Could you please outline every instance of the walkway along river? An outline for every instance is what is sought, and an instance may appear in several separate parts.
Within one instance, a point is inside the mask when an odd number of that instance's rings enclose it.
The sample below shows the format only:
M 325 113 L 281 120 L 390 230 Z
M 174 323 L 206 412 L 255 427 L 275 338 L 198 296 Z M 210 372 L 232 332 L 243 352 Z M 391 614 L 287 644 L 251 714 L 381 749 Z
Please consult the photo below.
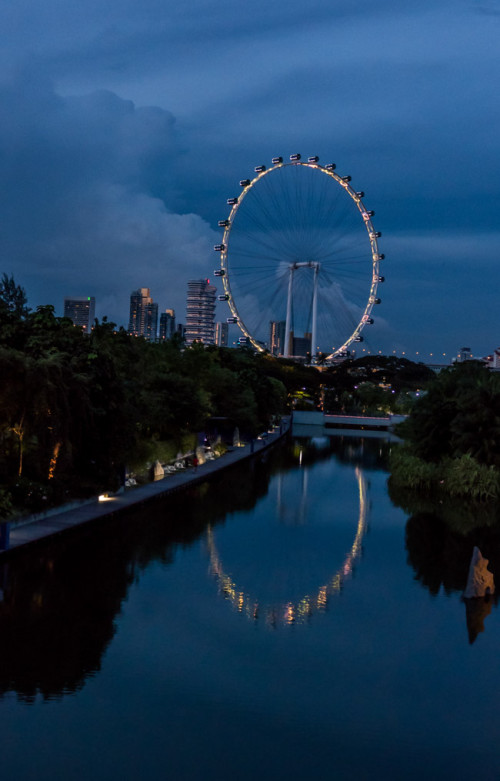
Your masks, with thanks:
M 0 558 L 19 548 L 38 542 L 48 537 L 64 533 L 82 525 L 101 520 L 133 506 L 164 497 L 174 492 L 203 481 L 215 473 L 247 459 L 259 457 L 261 453 L 275 444 L 288 433 L 292 420 L 286 416 L 273 431 L 268 432 L 265 437 L 240 446 L 231 448 L 222 456 L 199 466 L 196 470 L 188 469 L 167 476 L 162 480 L 129 489 L 124 492 L 83 503 L 79 506 L 68 509 L 61 507 L 59 511 L 43 514 L 35 515 L 18 523 L 0 523 Z

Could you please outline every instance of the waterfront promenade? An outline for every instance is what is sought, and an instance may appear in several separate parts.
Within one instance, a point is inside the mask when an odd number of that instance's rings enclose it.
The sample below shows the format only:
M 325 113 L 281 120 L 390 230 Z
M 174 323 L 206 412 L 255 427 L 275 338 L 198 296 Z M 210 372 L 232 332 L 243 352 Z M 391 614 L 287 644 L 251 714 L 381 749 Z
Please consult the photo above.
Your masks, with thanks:
M 174 492 L 203 481 L 215 474 L 245 460 L 258 457 L 275 444 L 287 434 L 291 425 L 291 418 L 283 418 L 281 425 L 262 439 L 258 439 L 238 447 L 229 448 L 225 454 L 213 460 L 207 461 L 195 469 L 188 468 L 166 476 L 160 480 L 124 490 L 123 492 L 95 499 L 70 508 L 61 507 L 60 511 L 54 510 L 43 515 L 39 514 L 18 522 L 0 524 L 0 528 L 4 530 L 0 537 L 0 559 L 19 549 L 53 536 L 62 534 L 77 527 L 106 518 L 130 507 L 140 505 L 152 500 L 165 497 Z

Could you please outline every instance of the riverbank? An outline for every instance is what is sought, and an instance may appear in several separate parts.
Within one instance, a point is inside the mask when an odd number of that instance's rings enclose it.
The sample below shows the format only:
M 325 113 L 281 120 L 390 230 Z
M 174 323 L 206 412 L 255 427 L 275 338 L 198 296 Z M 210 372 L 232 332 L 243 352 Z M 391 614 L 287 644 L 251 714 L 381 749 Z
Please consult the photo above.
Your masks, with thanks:
M 127 489 L 115 495 L 106 495 L 83 503 L 79 506 L 61 507 L 58 511 L 35 515 L 18 522 L 5 522 L 0 524 L 0 559 L 26 546 L 35 544 L 47 538 L 68 532 L 85 524 L 95 523 L 132 507 L 165 497 L 175 492 L 204 481 L 219 472 L 248 459 L 256 458 L 286 436 L 291 426 L 291 417 L 282 419 L 280 426 L 263 438 L 230 449 L 223 455 L 214 460 L 208 461 L 194 469 L 190 468 L 166 476 L 161 480 Z

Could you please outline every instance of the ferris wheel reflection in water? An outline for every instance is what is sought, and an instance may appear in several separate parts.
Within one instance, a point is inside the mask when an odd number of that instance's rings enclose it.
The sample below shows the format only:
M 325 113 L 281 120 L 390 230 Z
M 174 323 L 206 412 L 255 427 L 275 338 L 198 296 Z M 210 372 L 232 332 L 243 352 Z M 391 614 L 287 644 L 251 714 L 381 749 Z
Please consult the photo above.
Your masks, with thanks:
M 279 625 L 306 624 L 314 613 L 324 611 L 327 607 L 329 599 L 340 593 L 345 582 L 351 574 L 355 563 L 362 551 L 362 542 L 367 526 L 368 503 L 367 494 L 367 482 L 362 471 L 358 465 L 354 470 L 359 502 L 359 512 L 354 539 L 341 565 L 327 580 L 310 593 L 306 593 L 299 598 L 275 602 L 264 602 L 242 588 L 225 567 L 217 547 L 212 525 L 207 526 L 206 543 L 210 561 L 210 573 L 218 583 L 219 594 L 229 601 L 234 609 L 243 614 L 253 621 L 263 621 L 274 629 Z M 302 499 L 297 509 L 296 518 L 297 523 L 303 523 L 305 516 L 305 495 L 307 491 L 307 471 L 303 470 Z M 280 490 L 278 481 L 278 506 L 280 506 Z

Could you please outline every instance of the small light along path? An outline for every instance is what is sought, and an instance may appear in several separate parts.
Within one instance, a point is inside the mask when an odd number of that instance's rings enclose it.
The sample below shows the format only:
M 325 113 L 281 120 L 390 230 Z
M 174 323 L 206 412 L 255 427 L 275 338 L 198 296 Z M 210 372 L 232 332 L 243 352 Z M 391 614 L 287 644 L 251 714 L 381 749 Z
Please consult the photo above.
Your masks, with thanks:
M 121 493 L 111 494 L 105 498 L 91 500 L 70 508 L 61 507 L 60 511 L 54 510 L 12 522 L 6 521 L 0 523 L 0 561 L 9 554 L 21 548 L 76 528 L 111 516 L 131 507 L 140 505 L 152 500 L 165 497 L 177 491 L 202 482 L 214 474 L 245 460 L 257 457 L 284 437 L 290 429 L 292 419 L 285 417 L 277 428 L 264 439 L 258 439 L 238 447 L 229 448 L 225 454 L 213 460 L 207 461 L 195 469 L 188 467 L 173 474 L 166 475 L 163 479 L 125 490 Z

